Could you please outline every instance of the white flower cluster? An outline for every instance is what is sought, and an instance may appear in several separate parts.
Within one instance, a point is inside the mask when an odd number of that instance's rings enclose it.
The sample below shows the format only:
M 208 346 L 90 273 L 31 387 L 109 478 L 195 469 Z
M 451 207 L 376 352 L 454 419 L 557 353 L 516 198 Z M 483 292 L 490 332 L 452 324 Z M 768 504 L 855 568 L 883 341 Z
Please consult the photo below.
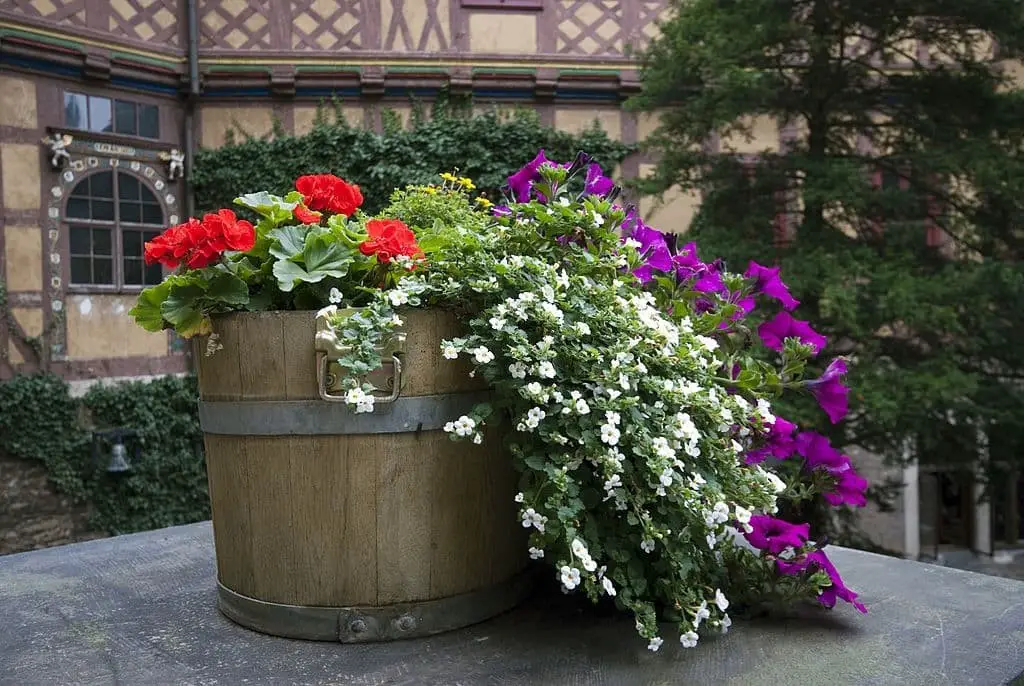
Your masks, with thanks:
M 362 388 L 357 387 L 348 389 L 345 398 L 346 404 L 353 407 L 356 413 L 370 413 L 374 411 L 375 396 L 365 393 Z

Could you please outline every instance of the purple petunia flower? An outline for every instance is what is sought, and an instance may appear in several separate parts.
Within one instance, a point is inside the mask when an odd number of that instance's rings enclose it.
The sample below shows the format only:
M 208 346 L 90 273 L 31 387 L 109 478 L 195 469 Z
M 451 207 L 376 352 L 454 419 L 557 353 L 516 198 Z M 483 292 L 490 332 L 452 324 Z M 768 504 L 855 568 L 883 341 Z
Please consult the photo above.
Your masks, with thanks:
M 853 469 L 849 468 L 838 475 L 834 491 L 823 493 L 825 500 L 835 507 L 845 504 L 857 507 L 863 507 L 867 505 L 866 492 L 868 485 L 868 481 L 856 473 Z
M 797 453 L 804 457 L 806 461 L 805 465 L 808 470 L 823 469 L 834 475 L 838 475 L 850 469 L 850 462 L 848 457 L 832 446 L 828 438 L 821 434 L 813 431 L 805 431 L 798 434 L 795 439 L 794 446 Z
M 614 183 L 611 179 L 604 175 L 600 166 L 596 163 L 591 163 L 588 167 L 585 185 L 585 193 L 591 195 L 606 196 L 614 187 Z
M 831 422 L 835 424 L 842 420 L 846 415 L 848 410 L 848 388 L 841 383 L 841 377 L 847 373 L 847 367 L 845 361 L 840 358 L 836 358 L 828 366 L 822 376 L 817 379 L 804 382 L 806 387 L 816 398 L 821 408 L 828 416 Z
M 535 183 L 542 178 L 539 170 L 542 164 L 551 162 L 545 157 L 545 152 L 542 148 L 533 160 L 507 179 L 513 199 L 517 202 L 529 202 L 531 191 Z
M 492 208 L 492 213 L 494 216 L 501 217 L 509 216 L 512 214 L 512 210 L 507 206 L 503 205 L 499 205 Z
M 823 606 L 830 608 L 835 606 L 837 599 L 841 599 L 851 604 L 860 612 L 866 614 L 867 610 L 863 603 L 857 600 L 858 594 L 846 587 L 837 569 L 824 552 L 819 549 L 807 555 L 812 563 L 827 574 L 832 582 L 831 586 L 824 588 L 818 598 Z
M 623 223 L 624 233 L 622 237 L 624 241 L 631 239 L 639 243 L 638 251 L 643 257 L 646 262 L 632 272 L 643 284 L 649 282 L 653 277 L 653 271 L 670 271 L 673 265 L 672 258 L 665 236 L 661 232 L 647 226 L 640 220 L 635 209 L 630 209 Z
M 748 542 L 755 547 L 766 552 L 777 555 L 788 547 L 799 548 L 806 544 L 810 534 L 809 524 L 794 524 L 766 515 L 753 515 L 750 520 L 751 532 L 743 534 Z
M 816 354 L 827 344 L 827 338 L 814 331 L 807 321 L 795 319 L 788 312 L 782 311 L 771 320 L 760 325 L 758 332 L 764 344 L 767 348 L 782 352 L 786 338 L 796 338 L 803 344 L 811 346 Z
M 767 296 L 777 300 L 788 310 L 794 310 L 800 302 L 793 298 L 785 284 L 781 279 L 779 274 L 780 270 L 778 267 L 766 267 L 751 261 L 744 275 L 745 277 L 756 281 L 755 290 Z
M 745 452 L 745 463 L 749 465 L 761 463 L 770 456 L 779 459 L 785 459 L 791 456 L 795 449 L 795 442 L 793 435 L 797 427 L 794 423 L 776 416 L 774 423 L 767 425 L 767 431 L 764 435 L 765 442 L 761 447 Z

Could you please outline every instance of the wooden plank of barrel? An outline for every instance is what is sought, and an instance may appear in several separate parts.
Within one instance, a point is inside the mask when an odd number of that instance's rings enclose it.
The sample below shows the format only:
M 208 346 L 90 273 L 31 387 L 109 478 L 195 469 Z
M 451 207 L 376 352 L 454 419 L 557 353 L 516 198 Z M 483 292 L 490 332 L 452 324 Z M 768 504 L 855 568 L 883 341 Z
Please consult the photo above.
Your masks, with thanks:
M 215 317 L 213 327 L 223 348 L 207 358 L 204 339 L 196 342 L 201 424 L 204 432 L 218 575 L 219 607 L 232 620 L 258 631 L 287 637 L 348 642 L 382 640 L 433 634 L 478 622 L 511 608 L 527 594 L 525 530 L 517 522 L 517 475 L 496 434 L 488 433 L 482 445 L 451 441 L 441 428 L 487 396 L 480 379 L 469 379 L 467 363 L 442 359 L 440 341 L 460 334 L 459 322 L 445 311 L 428 309 L 403 312 L 407 336 L 401 397 L 393 404 L 379 405 L 372 414 L 355 414 L 344 405 L 319 399 L 314 348 L 315 312 L 236 313 Z

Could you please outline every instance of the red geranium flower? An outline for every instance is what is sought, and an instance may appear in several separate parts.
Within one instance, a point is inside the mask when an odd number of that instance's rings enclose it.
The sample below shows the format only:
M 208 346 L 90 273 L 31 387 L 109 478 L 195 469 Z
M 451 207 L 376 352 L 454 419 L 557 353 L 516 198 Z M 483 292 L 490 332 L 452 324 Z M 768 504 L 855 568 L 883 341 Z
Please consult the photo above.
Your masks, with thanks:
M 420 257 L 423 253 L 417 243 L 415 235 L 402 221 L 391 219 L 386 220 L 371 220 L 366 224 L 369 239 L 360 244 L 360 251 L 367 256 L 376 255 L 379 262 L 386 263 L 398 255 L 404 255 L 411 258 Z
M 238 221 L 234 212 L 224 209 L 215 214 L 206 214 L 201 222 L 193 217 L 185 223 L 171 227 L 151 241 L 145 244 L 144 255 L 147 264 L 160 263 L 169 268 L 174 269 L 184 262 L 191 268 L 197 269 L 205 267 L 217 260 L 225 250 L 247 251 L 255 245 L 255 229 L 249 221 Z
M 347 217 L 363 204 L 363 197 L 358 186 L 348 183 L 336 176 L 328 174 L 300 176 L 296 181 L 295 187 L 303 196 L 304 205 L 309 209 L 315 211 L 324 210 Z
M 304 224 L 318 224 L 322 217 L 322 213 L 318 212 L 312 211 L 304 205 L 300 204 L 293 211 L 294 217 Z

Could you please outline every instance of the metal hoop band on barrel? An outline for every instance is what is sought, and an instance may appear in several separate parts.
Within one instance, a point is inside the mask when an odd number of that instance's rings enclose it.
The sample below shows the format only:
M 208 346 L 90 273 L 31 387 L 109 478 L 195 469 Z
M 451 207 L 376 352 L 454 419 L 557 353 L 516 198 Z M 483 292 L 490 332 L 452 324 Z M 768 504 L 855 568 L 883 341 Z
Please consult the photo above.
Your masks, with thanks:
M 528 570 L 499 585 L 468 593 L 433 600 L 378 607 L 326 607 L 298 606 L 266 602 L 236 593 L 218 581 L 218 607 L 225 616 L 236 623 L 262 633 L 288 638 L 352 643 L 384 641 L 427 636 L 464 627 L 484 621 L 513 608 L 527 596 L 532 588 L 534 577 Z
M 256 436 L 376 434 L 399 433 L 436 430 L 471 410 L 477 404 L 490 399 L 490 392 L 480 392 L 437 395 L 400 397 L 390 403 L 376 406 L 372 413 L 356 413 L 344 406 L 319 400 L 299 401 L 262 401 L 244 402 L 222 401 L 199 401 L 199 417 L 202 431 L 210 434 Z

